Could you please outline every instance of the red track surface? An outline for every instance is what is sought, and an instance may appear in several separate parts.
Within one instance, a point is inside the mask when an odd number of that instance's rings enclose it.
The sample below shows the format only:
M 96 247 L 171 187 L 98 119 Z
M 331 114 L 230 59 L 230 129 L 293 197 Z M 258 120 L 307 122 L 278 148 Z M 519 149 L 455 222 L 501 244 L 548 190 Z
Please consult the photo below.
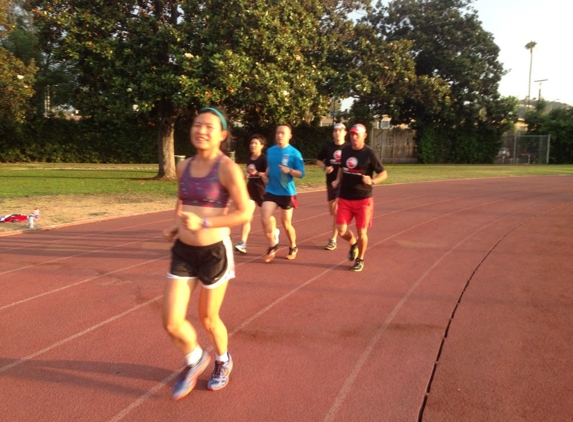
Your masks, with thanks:
M 171 220 L 171 211 L 0 237 L 0 399 L 3 421 L 417 421 L 566 421 L 573 416 L 573 340 L 573 178 L 549 176 L 455 181 L 382 186 L 375 189 L 375 216 L 363 273 L 350 273 L 346 244 L 333 251 L 324 251 L 330 224 L 323 192 L 303 193 L 294 220 L 300 252 L 295 261 L 284 260 L 287 243 L 283 234 L 277 259 L 266 265 L 260 259 L 266 248 L 258 221 L 253 223 L 248 255 L 236 255 L 238 277 L 230 285 L 221 314 L 230 332 L 230 349 L 236 365 L 228 388 L 214 393 L 204 388 L 211 367 L 202 376 L 194 392 L 179 402 L 170 401 L 170 388 L 183 359 L 162 329 L 160 313 L 161 294 L 168 265 L 169 245 L 159 235 Z M 197 327 L 196 300 L 191 303 L 189 316 Z M 201 344 L 209 346 L 202 328 L 198 328 Z

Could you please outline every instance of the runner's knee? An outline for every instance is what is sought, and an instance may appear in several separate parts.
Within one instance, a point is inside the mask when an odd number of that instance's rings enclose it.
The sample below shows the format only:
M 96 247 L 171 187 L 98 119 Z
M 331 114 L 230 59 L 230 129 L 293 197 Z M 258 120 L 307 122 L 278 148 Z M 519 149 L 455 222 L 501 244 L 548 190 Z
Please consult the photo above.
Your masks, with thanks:
M 205 316 L 200 318 L 201 323 L 203 327 L 207 332 L 211 332 L 211 333 L 215 332 L 220 323 L 222 322 L 218 315 L 216 316 Z
M 163 326 L 165 330 L 171 337 L 180 338 L 181 338 L 182 334 L 182 332 L 183 322 L 167 318 L 163 322 Z

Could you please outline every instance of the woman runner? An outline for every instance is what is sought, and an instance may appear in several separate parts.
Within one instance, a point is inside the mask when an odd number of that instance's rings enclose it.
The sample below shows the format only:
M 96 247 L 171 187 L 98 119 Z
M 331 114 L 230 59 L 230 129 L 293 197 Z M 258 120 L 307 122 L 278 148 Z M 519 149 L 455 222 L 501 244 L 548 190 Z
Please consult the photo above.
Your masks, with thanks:
M 212 107 L 207 107 L 200 110 L 193 123 L 190 133 L 191 141 L 198 154 L 177 164 L 178 188 L 178 197 L 173 225 L 163 232 L 168 241 L 175 240 L 172 250 L 172 258 L 164 293 L 163 306 L 163 323 L 165 329 L 176 345 L 185 355 L 186 363 L 173 388 L 172 397 L 176 400 L 183 398 L 194 388 L 198 377 L 207 367 L 211 357 L 198 343 L 196 330 L 186 318 L 190 297 L 195 288 L 199 287 L 199 298 L 198 311 L 199 319 L 215 348 L 215 367 L 206 387 L 211 390 L 219 390 L 227 385 L 233 365 L 232 357 L 228 352 L 228 335 L 227 330 L 219 315 L 229 280 L 235 277 L 232 247 L 229 227 L 242 225 L 251 219 L 252 210 L 243 175 L 239 166 L 221 152 L 220 146 L 229 136 L 228 120 L 222 110 Z M 228 204 L 231 199 L 235 203 L 234 211 L 229 212 Z

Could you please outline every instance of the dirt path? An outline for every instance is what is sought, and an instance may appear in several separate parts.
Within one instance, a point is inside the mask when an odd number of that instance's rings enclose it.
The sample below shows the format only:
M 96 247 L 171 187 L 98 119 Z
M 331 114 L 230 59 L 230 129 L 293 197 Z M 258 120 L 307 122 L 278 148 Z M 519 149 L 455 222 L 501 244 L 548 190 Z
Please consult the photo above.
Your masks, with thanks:
M 35 223 L 35 228 L 43 228 L 75 222 L 104 218 L 137 214 L 148 212 L 172 209 L 175 204 L 175 198 L 158 199 L 157 197 L 125 196 L 89 196 L 85 195 L 79 196 L 61 195 L 63 196 L 49 196 L 30 198 L 23 198 L 0 200 L 0 216 L 11 214 L 29 214 L 33 212 L 34 208 L 38 208 L 40 212 L 40 217 Z M 28 229 L 28 222 L 20 222 L 16 223 L 0 223 L 0 234 L 8 232 Z

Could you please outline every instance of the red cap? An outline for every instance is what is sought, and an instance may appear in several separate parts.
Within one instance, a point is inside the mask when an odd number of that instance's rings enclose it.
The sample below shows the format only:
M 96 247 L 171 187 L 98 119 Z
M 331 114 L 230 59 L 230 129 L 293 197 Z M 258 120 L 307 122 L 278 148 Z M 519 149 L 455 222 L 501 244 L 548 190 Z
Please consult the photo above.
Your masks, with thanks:
M 350 133 L 354 132 L 355 133 L 366 133 L 366 129 L 364 125 L 360 124 L 356 124 L 350 129 Z

